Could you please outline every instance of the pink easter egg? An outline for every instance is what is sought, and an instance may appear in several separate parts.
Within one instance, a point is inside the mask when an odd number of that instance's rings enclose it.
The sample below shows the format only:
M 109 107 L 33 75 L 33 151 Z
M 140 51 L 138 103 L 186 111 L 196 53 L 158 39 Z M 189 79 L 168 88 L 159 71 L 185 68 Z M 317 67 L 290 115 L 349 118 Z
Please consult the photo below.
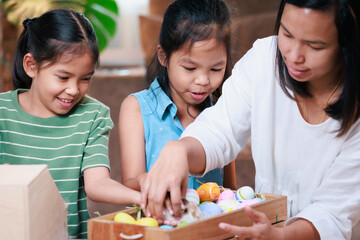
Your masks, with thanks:
M 224 190 L 224 191 L 220 193 L 219 197 L 216 203 L 218 203 L 223 200 L 230 200 L 234 199 L 234 192 L 232 190 L 228 189 Z

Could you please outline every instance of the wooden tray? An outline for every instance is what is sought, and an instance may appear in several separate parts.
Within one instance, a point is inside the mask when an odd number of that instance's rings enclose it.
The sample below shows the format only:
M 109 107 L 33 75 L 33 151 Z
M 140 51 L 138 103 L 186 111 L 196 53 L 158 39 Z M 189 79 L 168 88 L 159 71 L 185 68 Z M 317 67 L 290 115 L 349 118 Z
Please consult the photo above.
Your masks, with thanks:
M 225 232 L 218 227 L 219 222 L 224 222 L 240 226 L 251 226 L 253 223 L 251 219 L 245 214 L 244 209 L 239 209 L 233 211 L 192 223 L 182 227 L 171 229 L 171 230 L 153 227 L 148 227 L 132 224 L 114 222 L 113 219 L 117 212 L 109 214 L 99 217 L 93 218 L 88 221 L 88 240 L 94 239 L 123 240 L 131 239 L 154 240 L 193 240 L 204 239 L 211 240 L 226 239 L 234 236 L 229 233 Z M 265 213 L 269 219 L 273 224 L 280 225 L 287 217 L 287 197 L 285 196 L 265 193 L 261 194 L 258 194 L 266 197 L 266 201 L 252 205 L 252 208 Z M 133 209 L 126 209 L 122 212 L 130 213 Z

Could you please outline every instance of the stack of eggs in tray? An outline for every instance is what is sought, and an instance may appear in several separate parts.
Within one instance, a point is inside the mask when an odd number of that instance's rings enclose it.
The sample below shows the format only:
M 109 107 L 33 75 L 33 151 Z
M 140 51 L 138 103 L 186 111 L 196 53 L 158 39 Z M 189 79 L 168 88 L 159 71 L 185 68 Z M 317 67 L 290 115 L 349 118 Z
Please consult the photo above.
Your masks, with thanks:
M 198 205 L 201 212 L 201 219 L 207 218 L 238 209 L 245 207 L 247 205 L 251 205 L 263 201 L 263 199 L 256 197 L 253 189 L 248 186 L 244 186 L 240 188 L 235 192 L 233 190 L 227 189 L 221 192 L 219 187 L 216 183 L 212 182 L 208 182 L 201 185 L 197 190 L 193 189 L 187 189 L 186 199 Z
M 221 214 L 245 207 L 247 205 L 251 205 L 263 201 L 262 199 L 256 197 L 253 189 L 247 185 L 240 188 L 235 192 L 233 190 L 227 189 L 221 191 L 217 183 L 209 182 L 201 185 L 197 190 L 193 189 L 188 189 L 187 191 L 186 198 L 187 202 L 185 206 L 187 211 L 184 211 L 180 221 L 174 222 L 168 225 L 161 225 L 160 228 L 169 229 L 186 225 L 192 222 Z M 131 215 L 124 212 L 120 212 L 115 215 L 114 220 L 116 222 L 135 224 L 154 227 L 160 227 L 156 219 L 149 217 L 140 217 L 136 220 Z M 168 223 L 175 219 L 167 213 L 165 217 Z M 142 211 L 139 207 L 137 211 Z

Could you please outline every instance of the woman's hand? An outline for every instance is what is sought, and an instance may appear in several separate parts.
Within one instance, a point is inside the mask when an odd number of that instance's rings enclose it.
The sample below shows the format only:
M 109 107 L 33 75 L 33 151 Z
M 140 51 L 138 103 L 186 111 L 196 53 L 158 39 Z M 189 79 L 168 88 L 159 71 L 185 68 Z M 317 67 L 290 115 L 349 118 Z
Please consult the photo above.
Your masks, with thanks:
M 245 206 L 245 212 L 253 221 L 253 226 L 249 227 L 241 227 L 224 223 L 220 223 L 219 227 L 224 230 L 238 236 L 239 239 L 253 239 L 258 240 L 275 239 L 279 240 L 283 239 L 300 240 L 310 239 L 319 240 L 320 237 L 318 232 L 312 223 L 305 219 L 299 218 L 284 227 L 276 227 L 272 226 L 269 220 L 264 213 L 254 210 L 249 206 Z
M 141 179 L 141 208 L 146 209 L 146 213 L 149 217 L 150 215 L 158 219 L 163 219 L 163 207 L 165 198 L 169 192 L 170 196 L 171 202 L 171 208 L 173 211 L 175 217 L 180 216 L 182 209 L 182 197 L 185 197 L 188 183 L 188 162 L 186 150 L 181 142 L 182 141 L 169 141 L 164 147 L 159 156 L 159 157 L 151 169 L 145 177 Z
M 238 236 L 240 240 L 241 239 L 254 239 L 258 240 L 273 239 L 281 239 L 281 232 L 279 229 L 272 226 L 269 220 L 264 213 L 254 210 L 249 206 L 245 206 L 245 213 L 254 221 L 253 226 L 249 227 L 242 227 L 228 224 L 224 223 L 219 223 L 219 227 L 224 230 Z

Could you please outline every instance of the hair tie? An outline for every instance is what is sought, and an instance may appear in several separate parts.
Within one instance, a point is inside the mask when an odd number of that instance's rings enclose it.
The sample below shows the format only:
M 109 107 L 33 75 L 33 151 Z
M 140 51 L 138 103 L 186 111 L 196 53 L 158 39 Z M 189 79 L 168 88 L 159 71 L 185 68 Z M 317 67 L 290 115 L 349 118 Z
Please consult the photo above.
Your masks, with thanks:
M 32 21 L 34 19 L 28 18 L 24 20 L 23 22 L 23 26 L 26 30 L 28 26 Z

